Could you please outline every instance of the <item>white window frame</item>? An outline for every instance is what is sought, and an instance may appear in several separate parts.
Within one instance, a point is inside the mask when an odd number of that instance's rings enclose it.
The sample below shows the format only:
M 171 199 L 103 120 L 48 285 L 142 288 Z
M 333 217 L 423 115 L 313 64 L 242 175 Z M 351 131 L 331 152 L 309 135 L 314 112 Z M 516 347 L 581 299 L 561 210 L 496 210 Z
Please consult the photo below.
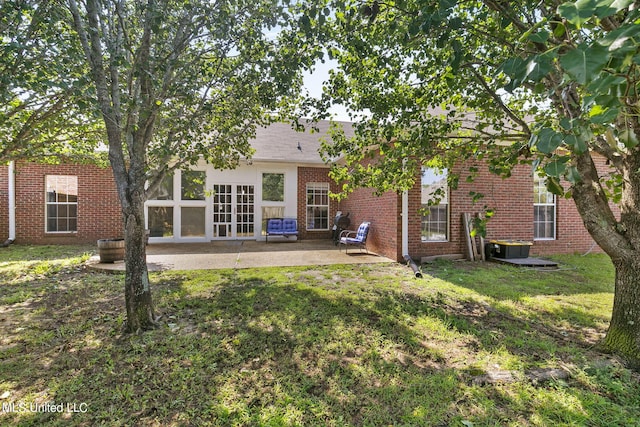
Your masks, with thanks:
M 330 205 L 329 192 L 330 190 L 329 183 L 323 182 L 309 182 L 306 184 L 305 195 L 305 227 L 307 231 L 327 231 L 331 228 L 330 219 Z M 309 208 L 317 208 L 326 208 L 327 214 L 327 228 L 308 228 L 309 220 Z M 308 204 L 309 194 L 310 190 L 315 192 L 316 191 L 326 192 L 327 204 Z
M 146 228 L 149 228 L 149 209 L 164 207 L 173 209 L 172 222 L 173 220 L 173 232 L 171 236 L 161 237 L 152 237 L 153 241 L 173 241 L 178 240 L 188 242 L 196 242 L 207 241 L 210 234 L 211 223 L 210 200 L 211 198 L 207 189 L 211 187 L 209 180 L 209 175 L 206 168 L 198 167 L 184 170 L 184 172 L 201 172 L 205 174 L 204 195 L 204 199 L 182 199 L 183 187 L 183 170 L 174 170 L 172 179 L 173 185 L 173 199 L 153 199 L 147 200 L 145 212 Z M 182 236 L 182 208 L 191 208 L 203 208 L 205 213 L 205 221 L 204 226 L 205 234 L 201 236 Z
M 180 226 L 176 222 L 177 210 L 179 210 L 177 202 L 177 199 L 179 199 L 181 190 L 180 185 L 181 179 L 179 170 L 171 172 L 170 178 L 172 183 L 172 198 L 152 199 L 148 199 L 146 202 L 145 216 L 146 228 L 151 229 L 149 209 L 154 208 L 172 208 L 172 234 L 169 236 L 156 236 L 150 238 L 157 239 L 161 239 L 170 240 L 176 238 L 177 230 Z
M 45 221 L 44 227 L 47 234 L 76 234 L 78 231 L 78 219 L 79 215 L 78 210 L 78 177 L 74 175 L 45 175 Z M 75 217 L 69 216 L 68 213 L 66 217 L 68 225 L 69 220 L 75 218 L 75 230 L 49 230 L 49 206 L 61 206 L 63 205 L 67 206 L 67 213 L 70 206 L 75 206 Z M 56 196 L 56 201 L 49 201 L 49 195 L 50 191 L 49 184 L 49 179 L 52 178 L 56 180 L 56 189 L 60 181 L 64 181 L 64 187 L 75 189 L 76 202 L 64 201 L 58 201 Z M 73 181 L 70 186 L 69 181 Z M 60 217 L 56 216 L 57 221 Z
M 433 208 L 440 208 L 444 205 L 446 209 L 445 218 L 445 235 L 444 239 L 430 239 L 423 235 L 424 227 L 431 228 L 431 223 L 443 223 L 440 218 L 435 219 L 429 214 L 423 214 L 421 217 L 420 238 L 422 243 L 437 243 L 448 242 L 450 238 L 450 229 L 451 225 L 450 216 L 450 205 L 449 201 L 450 195 L 450 190 L 447 184 L 444 188 L 445 194 L 437 204 L 428 204 L 431 195 L 437 188 L 432 181 L 439 177 L 446 179 L 448 174 L 448 170 L 438 170 L 431 168 L 423 167 L 421 177 L 421 207 L 424 212 L 428 211 L 431 212 Z
M 534 175 L 533 189 L 534 197 L 533 207 L 534 207 L 533 229 L 534 240 L 541 241 L 547 240 L 548 241 L 557 239 L 557 199 L 555 195 L 547 190 L 546 185 L 546 179 L 535 174 Z M 536 221 L 535 210 L 539 207 L 547 208 L 551 207 L 553 208 L 552 219 L 552 236 L 544 236 L 542 237 L 536 236 L 537 225 L 539 224 L 550 223 L 550 221 Z M 552 202 L 542 202 L 543 196 L 546 201 L 551 198 Z

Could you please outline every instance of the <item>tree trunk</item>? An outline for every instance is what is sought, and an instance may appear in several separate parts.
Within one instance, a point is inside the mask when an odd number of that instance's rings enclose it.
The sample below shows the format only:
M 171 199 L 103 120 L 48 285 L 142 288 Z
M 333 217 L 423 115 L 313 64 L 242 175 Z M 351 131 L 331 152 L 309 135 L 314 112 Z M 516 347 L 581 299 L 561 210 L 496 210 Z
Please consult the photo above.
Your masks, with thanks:
M 586 228 L 594 239 L 611 259 L 616 272 L 615 283 L 614 305 L 610 325 L 603 343 L 605 349 L 622 356 L 633 366 L 640 367 L 640 257 L 636 248 L 640 247 L 640 220 L 637 213 L 637 207 L 640 203 L 637 192 L 640 187 L 640 181 L 635 174 L 628 173 L 640 169 L 640 156 L 636 156 L 635 161 L 625 168 L 624 175 L 626 179 L 622 194 L 621 213 L 618 222 L 610 208 L 609 201 L 600 183 L 600 177 L 589 152 L 575 157 L 576 164 L 582 180 L 573 187 L 573 198 Z
M 614 303 L 611 322 L 604 341 L 604 347 L 608 350 L 624 356 L 635 368 L 640 368 L 640 259 L 632 260 L 614 260 L 613 263 L 616 270 Z
M 153 328 L 156 320 L 153 307 L 146 258 L 145 232 L 144 225 L 144 202 L 142 198 L 133 197 L 129 206 L 123 209 L 125 232 L 125 263 L 126 267 L 125 284 L 125 293 L 127 317 L 127 323 L 126 328 L 128 332 L 135 333 Z

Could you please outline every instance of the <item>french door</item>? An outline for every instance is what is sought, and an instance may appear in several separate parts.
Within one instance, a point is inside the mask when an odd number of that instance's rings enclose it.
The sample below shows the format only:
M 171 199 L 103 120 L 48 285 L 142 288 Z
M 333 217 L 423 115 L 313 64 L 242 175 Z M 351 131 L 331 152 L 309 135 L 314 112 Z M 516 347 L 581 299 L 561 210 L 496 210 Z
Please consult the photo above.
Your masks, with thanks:
M 213 184 L 214 193 L 213 198 L 213 239 L 234 239 L 255 238 L 255 194 L 253 185 L 239 184 Z

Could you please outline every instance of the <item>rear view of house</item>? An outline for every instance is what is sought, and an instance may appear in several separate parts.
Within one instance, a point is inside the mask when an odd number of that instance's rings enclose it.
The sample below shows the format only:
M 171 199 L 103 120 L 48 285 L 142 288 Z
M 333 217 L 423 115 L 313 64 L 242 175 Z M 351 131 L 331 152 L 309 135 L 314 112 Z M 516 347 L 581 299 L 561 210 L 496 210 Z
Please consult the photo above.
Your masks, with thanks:
M 317 123 L 320 133 L 296 132 L 287 124 L 275 124 L 259 130 L 252 144 L 256 154 L 234 170 L 219 171 L 204 162 L 188 170 L 179 170 L 167 178 L 146 203 L 146 220 L 151 242 L 206 242 L 220 240 L 265 240 L 268 218 L 294 218 L 298 222 L 298 239 L 330 239 L 332 222 L 337 211 L 349 212 L 352 228 L 365 220 L 371 223 L 367 246 L 369 250 L 399 261 L 404 254 L 419 257 L 465 254 L 462 214 L 479 212 L 485 204 L 496 212 L 487 228 L 487 238 L 518 239 L 534 242 L 530 252 L 535 255 L 599 250 L 585 229 L 572 201 L 554 197 L 527 165 L 517 166 L 510 178 L 504 180 L 490 174 L 486 165 L 476 164 L 479 174 L 473 183 L 462 182 L 455 191 L 446 187 L 446 171 L 423 170 L 414 187 L 404 194 L 388 193 L 376 197 L 371 189 L 359 189 L 339 203 L 329 196 L 338 189 L 328 175 L 329 169 L 319 155 L 320 139 L 325 138 L 329 123 Z M 0 167 L 0 241 L 10 238 L 21 244 L 69 244 L 93 242 L 98 239 L 122 237 L 122 224 L 119 203 L 111 170 L 90 164 L 42 164 L 18 161 Z M 428 205 L 429 196 L 437 190 L 444 195 L 437 205 Z M 480 205 L 473 205 L 472 192 L 485 194 Z

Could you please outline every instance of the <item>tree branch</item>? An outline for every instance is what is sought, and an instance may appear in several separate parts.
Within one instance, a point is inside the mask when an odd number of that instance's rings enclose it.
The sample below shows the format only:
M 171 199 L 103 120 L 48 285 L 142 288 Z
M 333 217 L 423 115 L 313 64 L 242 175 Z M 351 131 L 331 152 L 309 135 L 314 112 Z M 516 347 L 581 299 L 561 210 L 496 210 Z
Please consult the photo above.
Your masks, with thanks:
M 126 183 L 127 167 L 123 155 L 120 123 L 111 103 L 107 80 L 104 68 L 102 42 L 100 35 L 99 6 L 98 0 L 87 0 L 86 5 L 88 33 L 85 27 L 84 22 L 75 0 L 68 0 L 70 10 L 72 14 L 75 28 L 88 61 L 96 88 L 98 104 L 104 119 L 109 145 L 109 155 L 120 198 L 124 209 L 126 202 Z
M 481 85 L 485 91 L 494 101 L 499 108 L 506 113 L 507 116 L 515 123 L 521 126 L 522 130 L 528 138 L 531 134 L 530 128 L 527 123 L 514 113 L 502 100 L 498 94 L 496 90 L 492 90 L 482 75 L 481 76 L 473 66 L 466 67 L 471 70 L 471 72 L 475 78 Z

